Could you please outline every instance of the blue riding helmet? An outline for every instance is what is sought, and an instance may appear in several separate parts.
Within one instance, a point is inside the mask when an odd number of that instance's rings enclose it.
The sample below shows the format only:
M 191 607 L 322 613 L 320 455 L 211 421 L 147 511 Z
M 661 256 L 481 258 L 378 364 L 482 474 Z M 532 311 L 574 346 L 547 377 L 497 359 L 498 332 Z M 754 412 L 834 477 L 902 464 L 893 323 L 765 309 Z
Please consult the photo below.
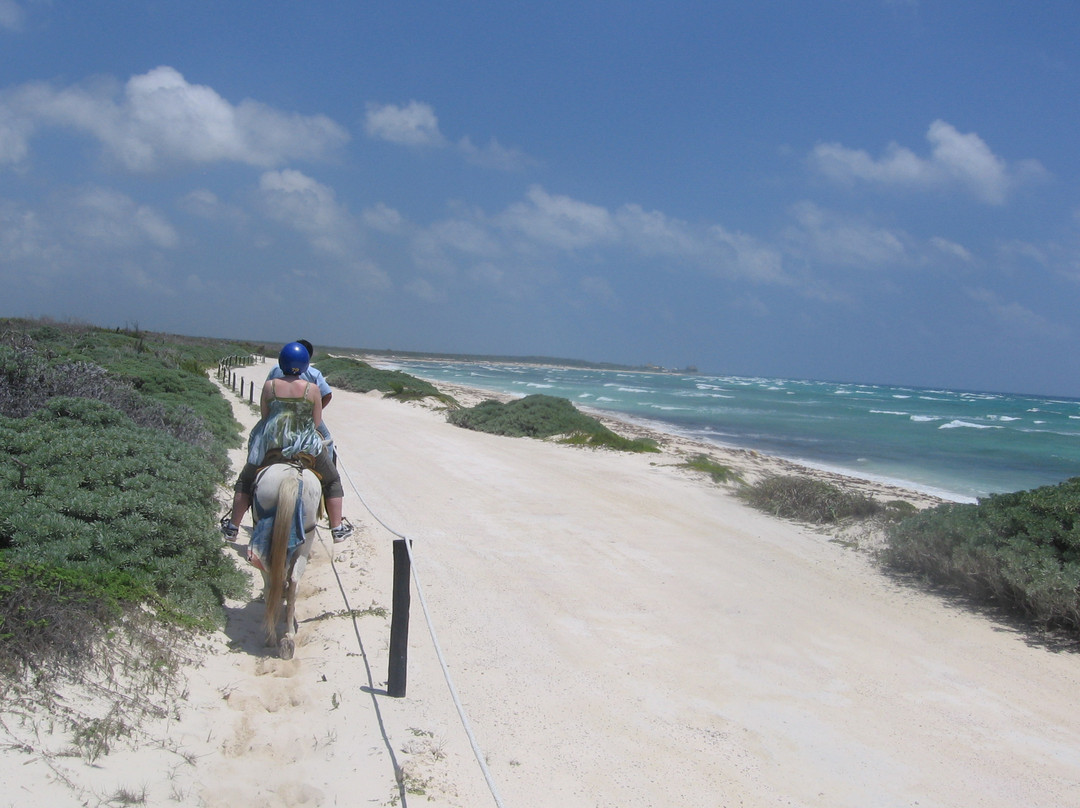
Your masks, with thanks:
M 306 348 L 297 341 L 284 345 L 279 355 L 278 364 L 284 374 L 299 376 L 309 368 L 310 356 Z

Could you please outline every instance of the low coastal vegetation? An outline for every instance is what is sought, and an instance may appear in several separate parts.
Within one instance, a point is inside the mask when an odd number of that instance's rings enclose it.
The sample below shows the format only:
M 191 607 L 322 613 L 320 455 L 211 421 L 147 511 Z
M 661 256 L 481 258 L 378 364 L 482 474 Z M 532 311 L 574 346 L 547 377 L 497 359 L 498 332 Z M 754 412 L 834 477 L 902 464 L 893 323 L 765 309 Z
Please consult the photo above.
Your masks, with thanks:
M 135 327 L 115 330 L 38 321 L 0 320 L 0 686 L 7 711 L 59 718 L 90 762 L 119 737 L 132 734 L 145 716 L 160 714 L 164 701 L 174 696 L 189 630 L 222 623 L 222 597 L 246 595 L 247 578 L 224 553 L 213 527 L 217 487 L 228 470 L 227 449 L 240 443 L 240 426 L 206 373 L 222 356 L 246 350 L 244 346 L 146 333 Z M 59 689 L 75 686 L 105 695 L 110 705 L 104 717 L 76 699 L 58 697 Z
M 363 393 L 379 391 L 390 397 L 405 401 L 431 398 L 450 407 L 456 407 L 457 403 L 453 397 L 443 393 L 430 383 L 398 370 L 385 370 L 375 368 L 366 362 L 351 357 L 337 357 L 323 358 L 319 357 L 316 362 L 319 369 L 328 379 L 333 376 L 333 387 L 353 392 Z
M 861 494 L 845 490 L 828 482 L 799 475 L 773 475 L 739 489 L 739 496 L 753 507 L 782 518 L 818 524 L 830 524 L 853 518 L 865 518 L 880 515 L 886 507 L 874 499 Z
M 1007 494 L 991 495 L 974 504 L 949 503 L 925 510 L 890 527 L 883 560 L 896 569 L 917 573 L 936 583 L 956 587 L 968 595 L 1008 605 L 1041 626 L 1063 628 L 1080 635 L 1080 478 L 1073 478 L 1061 484 Z
M 126 691 L 116 690 L 118 710 L 108 721 L 69 714 L 90 758 L 131 727 L 135 708 L 157 709 L 147 697 L 172 687 L 170 675 L 179 665 L 177 633 L 221 624 L 223 598 L 246 595 L 247 577 L 222 550 L 215 524 L 220 486 L 229 481 L 227 451 L 242 442 L 240 426 L 206 372 L 228 356 L 274 355 L 278 346 L 148 333 L 132 325 L 119 330 L 46 321 L 0 320 L 0 690 L 9 706 L 33 697 L 35 706 L 54 698 L 56 677 L 79 677 L 91 671 L 122 671 L 143 677 Z M 1012 606 L 1038 626 L 1059 627 L 1080 635 L 1080 477 L 1057 486 L 985 498 L 976 505 L 947 504 L 917 512 L 906 502 L 882 502 L 803 476 L 767 478 L 747 487 L 728 468 L 700 454 L 683 464 L 720 482 L 737 484 L 747 502 L 779 517 L 832 525 L 855 519 L 881 519 L 887 526 L 882 560 L 892 568 Z M 539 394 L 507 403 L 488 401 L 464 410 L 432 385 L 398 371 L 380 371 L 358 360 L 333 358 L 317 362 L 335 388 L 364 392 L 376 390 L 401 399 L 431 396 L 447 405 L 450 422 L 471 429 L 633 451 L 658 451 L 655 442 L 621 437 L 565 400 Z
M 240 426 L 205 372 L 225 353 L 236 353 L 236 346 L 200 341 L 186 343 L 132 329 L 112 331 L 90 327 L 5 321 L 0 344 L 0 505 L 0 557 L 11 563 L 41 562 L 52 568 L 71 570 L 110 589 L 108 579 L 115 575 L 136 580 L 176 613 L 197 622 L 216 618 L 222 593 L 238 591 L 242 577 L 223 558 L 212 529 L 216 487 L 228 472 L 227 448 L 240 444 Z
M 161 714 L 166 700 L 177 697 L 178 675 L 194 631 L 224 624 L 223 598 L 247 597 L 249 577 L 222 548 L 216 525 L 219 487 L 230 480 L 228 450 L 242 444 L 241 426 L 207 372 L 227 358 L 236 363 L 276 353 L 278 346 L 150 333 L 134 325 L 114 329 L 45 320 L 0 319 L 0 690 L 8 713 L 21 713 L 28 721 L 45 714 L 69 729 L 80 754 L 91 762 L 118 738 L 134 734 L 143 718 Z M 355 360 L 325 360 L 318 365 L 336 387 L 361 391 L 376 389 L 403 399 L 432 396 L 451 405 L 452 400 L 430 385 L 401 372 L 380 371 Z M 70 687 L 105 696 L 110 705 L 105 716 L 83 710 Z
M 1058 485 L 986 497 L 975 504 L 947 503 L 922 510 L 903 500 L 882 503 L 828 482 L 797 475 L 777 475 L 740 488 L 737 494 L 749 504 L 778 517 L 819 525 L 834 525 L 875 518 L 883 527 L 885 543 L 877 556 L 887 568 L 956 590 L 979 601 L 994 603 L 1017 614 L 1039 628 L 1059 629 L 1080 636 L 1080 476 Z
M 473 407 L 454 410 L 447 415 L 450 423 L 469 429 L 513 437 L 554 438 L 563 443 L 635 452 L 658 452 L 659 448 L 654 441 L 646 439 L 632 439 L 621 436 L 606 427 L 598 420 L 581 412 L 567 399 L 540 394 L 536 394 L 506 402 L 486 400 Z
M 742 482 L 741 476 L 728 466 L 721 464 L 704 454 L 697 454 L 679 465 L 687 469 L 707 474 L 715 483 Z

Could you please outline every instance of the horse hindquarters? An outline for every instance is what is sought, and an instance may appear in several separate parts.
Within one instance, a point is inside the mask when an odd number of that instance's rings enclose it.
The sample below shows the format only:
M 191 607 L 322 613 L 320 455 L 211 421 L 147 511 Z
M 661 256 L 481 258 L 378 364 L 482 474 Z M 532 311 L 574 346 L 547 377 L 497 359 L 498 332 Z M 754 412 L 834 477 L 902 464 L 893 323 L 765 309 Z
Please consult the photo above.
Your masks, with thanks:
M 286 464 L 279 464 L 263 470 L 256 482 L 255 495 L 262 513 L 272 514 L 263 518 L 271 519 L 269 552 L 263 573 L 265 609 L 264 622 L 268 646 L 277 643 L 277 626 L 283 598 L 286 602 L 286 627 L 279 644 L 280 656 L 291 659 L 295 645 L 294 637 L 297 627 L 295 616 L 296 589 L 304 570 L 313 540 L 321 493 L 319 479 L 309 471 L 302 471 Z M 290 557 L 288 546 L 297 509 L 303 505 L 304 539 Z

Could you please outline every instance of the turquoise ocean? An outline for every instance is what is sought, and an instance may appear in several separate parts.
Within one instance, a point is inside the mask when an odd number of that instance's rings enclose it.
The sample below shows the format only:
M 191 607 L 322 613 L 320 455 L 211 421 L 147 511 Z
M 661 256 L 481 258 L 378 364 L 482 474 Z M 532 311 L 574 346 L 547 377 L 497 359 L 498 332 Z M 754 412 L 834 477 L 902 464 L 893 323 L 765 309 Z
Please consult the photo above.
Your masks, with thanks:
M 445 382 L 521 396 L 540 393 L 567 398 L 584 409 L 594 409 L 665 432 L 723 446 L 753 449 L 813 467 L 895 484 L 960 501 L 972 501 L 987 494 L 1028 489 L 1080 476 L 1080 400 L 1054 397 L 782 379 L 550 367 L 527 364 L 470 362 L 394 361 L 393 366 L 434 383 Z

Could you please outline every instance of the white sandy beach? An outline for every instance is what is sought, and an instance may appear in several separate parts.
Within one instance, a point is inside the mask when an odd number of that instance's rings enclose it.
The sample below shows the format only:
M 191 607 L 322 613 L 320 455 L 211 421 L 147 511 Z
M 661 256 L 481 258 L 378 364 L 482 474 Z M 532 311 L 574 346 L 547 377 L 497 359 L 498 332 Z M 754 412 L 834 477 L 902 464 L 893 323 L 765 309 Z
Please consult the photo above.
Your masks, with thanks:
M 302 586 L 297 657 L 285 663 L 261 646 L 258 602 L 228 603 L 229 626 L 203 643 L 184 698 L 133 748 L 117 748 L 91 766 L 60 754 L 69 743 L 57 731 L 9 722 L 0 762 L 1 806 L 115 806 L 118 792 L 141 793 L 151 806 L 421 806 L 471 808 L 496 805 L 451 698 L 413 587 L 407 696 L 385 696 L 390 616 L 363 610 L 391 607 L 393 532 L 410 537 L 420 582 L 454 686 L 505 808 L 641 808 L 745 806 L 1058 808 L 1080 804 L 1080 655 L 1033 642 L 1010 625 L 901 584 L 880 572 L 867 554 L 821 532 L 768 517 L 745 506 L 726 488 L 676 466 L 688 447 L 674 440 L 659 455 L 631 455 L 486 435 L 453 427 L 431 407 L 336 391 L 325 417 L 339 448 L 346 491 L 345 511 L 358 530 L 349 542 L 334 546 L 323 529 Z M 751 477 L 771 463 L 758 454 L 732 452 L 729 461 Z M 236 401 L 237 416 L 248 428 L 255 422 L 254 410 Z M 887 499 L 899 493 L 862 485 Z

